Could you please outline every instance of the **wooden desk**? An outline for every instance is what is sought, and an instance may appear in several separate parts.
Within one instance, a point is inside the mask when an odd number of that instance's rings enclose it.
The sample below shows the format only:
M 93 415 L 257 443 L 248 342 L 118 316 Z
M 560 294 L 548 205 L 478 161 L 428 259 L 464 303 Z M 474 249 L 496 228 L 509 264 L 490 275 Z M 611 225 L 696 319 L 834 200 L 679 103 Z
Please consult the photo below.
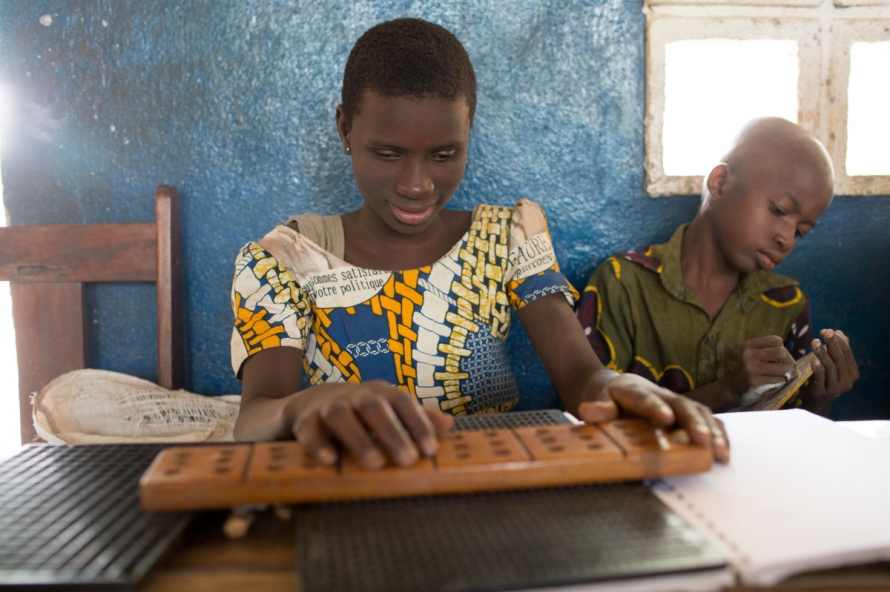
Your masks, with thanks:
M 293 592 L 299 590 L 299 583 L 293 521 L 280 521 L 270 510 L 259 515 L 245 538 L 238 540 L 229 540 L 222 534 L 222 526 L 227 516 L 226 512 L 204 512 L 197 515 L 187 530 L 181 545 L 157 566 L 138 590 L 142 592 L 220 592 L 250 590 L 254 592 Z M 884 563 L 823 571 L 796 576 L 773 588 L 800 592 L 837 592 L 855 590 L 874 592 L 890 592 L 890 561 Z M 760 589 L 738 588 L 734 590 L 753 592 Z
M 261 513 L 254 522 L 245 538 L 236 540 L 228 540 L 221 531 L 228 512 L 202 512 L 197 514 L 187 529 L 182 541 L 149 575 L 138 590 L 145 592 L 217 592 L 249 590 L 253 592 L 293 592 L 298 589 L 293 521 L 281 521 L 271 512 Z

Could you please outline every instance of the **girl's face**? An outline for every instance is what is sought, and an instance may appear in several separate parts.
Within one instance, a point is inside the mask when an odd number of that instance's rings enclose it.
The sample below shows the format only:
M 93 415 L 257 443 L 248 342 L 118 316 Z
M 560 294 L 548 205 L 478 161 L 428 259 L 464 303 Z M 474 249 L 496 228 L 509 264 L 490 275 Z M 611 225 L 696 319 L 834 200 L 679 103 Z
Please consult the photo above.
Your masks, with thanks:
M 419 234 L 429 227 L 459 186 L 465 170 L 470 129 L 469 109 L 465 99 L 451 101 L 434 98 L 388 97 L 373 91 L 365 91 L 358 114 L 347 124 L 341 107 L 337 107 L 337 128 L 345 149 L 351 154 L 353 170 L 357 186 L 364 199 L 363 209 L 375 215 L 391 229 L 404 234 Z

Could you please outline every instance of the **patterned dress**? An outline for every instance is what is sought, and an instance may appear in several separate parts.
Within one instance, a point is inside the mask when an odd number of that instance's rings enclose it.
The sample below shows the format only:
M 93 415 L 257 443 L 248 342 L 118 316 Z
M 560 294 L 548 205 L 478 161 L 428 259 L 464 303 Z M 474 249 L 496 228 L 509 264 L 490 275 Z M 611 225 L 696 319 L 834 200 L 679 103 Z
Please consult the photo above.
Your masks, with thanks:
M 448 253 L 430 266 L 405 271 L 381 271 L 352 266 L 287 226 L 278 226 L 258 242 L 243 247 L 236 262 L 232 298 L 235 321 L 231 346 L 232 367 L 238 376 L 245 360 L 252 354 L 273 347 L 293 347 L 303 350 L 304 369 L 312 385 L 339 381 L 384 380 L 413 394 L 425 407 L 458 415 L 508 411 L 518 402 L 518 390 L 504 348 L 511 321 L 511 309 L 518 309 L 543 296 L 561 292 L 572 305 L 578 296 L 559 270 L 541 207 L 523 198 L 513 207 L 480 205 L 474 211 L 470 228 Z

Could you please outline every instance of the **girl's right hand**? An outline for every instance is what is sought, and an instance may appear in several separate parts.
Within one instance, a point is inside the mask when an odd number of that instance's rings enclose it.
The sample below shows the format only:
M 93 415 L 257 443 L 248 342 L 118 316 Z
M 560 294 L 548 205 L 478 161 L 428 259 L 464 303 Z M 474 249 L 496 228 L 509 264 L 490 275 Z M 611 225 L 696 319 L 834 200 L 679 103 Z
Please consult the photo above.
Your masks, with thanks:
M 305 448 L 308 454 L 322 464 L 331 465 L 336 462 L 339 448 L 352 455 L 364 469 L 379 469 L 386 465 L 388 458 L 400 466 L 411 466 L 422 456 L 433 456 L 438 448 L 437 435 L 447 433 L 453 425 L 453 417 L 440 412 L 426 410 L 408 393 L 382 381 L 370 381 L 359 383 L 333 383 L 318 385 L 290 395 L 285 416 L 290 420 L 294 436 Z

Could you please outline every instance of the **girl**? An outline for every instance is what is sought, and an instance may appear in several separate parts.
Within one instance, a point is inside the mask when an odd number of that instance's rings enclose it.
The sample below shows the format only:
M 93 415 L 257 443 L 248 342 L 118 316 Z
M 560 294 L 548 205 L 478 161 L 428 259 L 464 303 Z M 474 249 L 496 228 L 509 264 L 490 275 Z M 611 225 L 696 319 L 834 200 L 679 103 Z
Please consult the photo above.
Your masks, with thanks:
M 577 295 L 559 271 L 541 207 L 523 198 L 513 208 L 481 205 L 471 212 L 443 209 L 463 178 L 476 100 L 475 72 L 461 43 L 445 28 L 417 19 L 401 19 L 374 26 L 358 40 L 346 63 L 341 103 L 336 110 L 337 130 L 364 201 L 361 209 L 335 217 L 299 216 L 242 249 L 236 267 L 232 296 L 236 320 L 232 343 L 232 366 L 243 382 L 241 410 L 234 436 L 240 440 L 266 440 L 296 437 L 320 463 L 334 464 L 338 442 L 366 468 L 380 468 L 390 459 L 404 467 L 437 450 L 436 434 L 450 429 L 453 414 L 508 411 L 518 400 L 518 392 L 503 346 L 514 309 L 568 409 L 586 421 L 605 421 L 623 413 L 644 417 L 659 425 L 680 424 L 697 441 L 712 447 L 716 459 L 728 461 L 728 445 L 721 425 L 705 407 L 631 374 L 619 375 L 604 368 L 589 346 L 571 307 Z M 298 391 L 302 369 L 308 373 L 311 387 Z

